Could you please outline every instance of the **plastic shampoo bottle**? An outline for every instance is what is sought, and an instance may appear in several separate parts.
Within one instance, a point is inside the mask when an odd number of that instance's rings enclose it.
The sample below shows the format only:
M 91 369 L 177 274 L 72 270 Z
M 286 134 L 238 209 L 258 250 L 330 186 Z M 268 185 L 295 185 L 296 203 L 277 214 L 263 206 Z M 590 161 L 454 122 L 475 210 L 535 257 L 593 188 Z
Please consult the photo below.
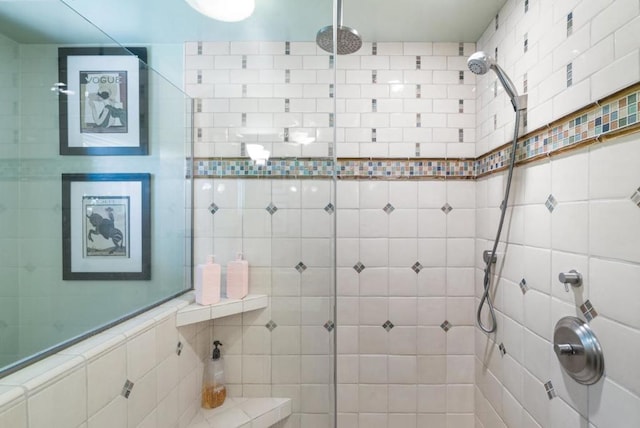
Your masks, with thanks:
M 242 253 L 237 253 L 235 261 L 230 261 L 227 266 L 227 298 L 232 299 L 243 299 L 248 293 L 248 262 L 242 259 Z
M 212 358 L 206 362 L 204 369 L 201 406 L 206 409 L 212 409 L 218 407 L 223 404 L 226 398 L 226 388 L 224 384 L 224 373 L 223 360 L 218 346 L 222 346 L 221 342 L 217 340 L 213 342 L 214 348 L 212 354 Z
M 201 264 L 196 267 L 195 296 L 196 303 L 203 305 L 210 305 L 219 302 L 220 298 L 220 288 L 221 268 L 219 264 L 215 263 L 215 257 L 210 255 L 206 264 Z

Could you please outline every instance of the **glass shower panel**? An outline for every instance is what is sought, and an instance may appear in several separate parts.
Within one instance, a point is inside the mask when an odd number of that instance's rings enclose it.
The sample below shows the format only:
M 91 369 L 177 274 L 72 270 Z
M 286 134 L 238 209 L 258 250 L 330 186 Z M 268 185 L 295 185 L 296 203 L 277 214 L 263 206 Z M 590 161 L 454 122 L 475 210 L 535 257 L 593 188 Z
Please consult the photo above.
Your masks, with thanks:
M 37 2 L 3 2 L 0 6 L 0 20 L 3 32 L 0 36 L 1 67 L 3 91 L 2 118 L 0 123 L 3 201 L 0 216 L 5 231 L 0 237 L 2 260 L 0 334 L 1 349 L 0 374 L 12 371 L 79 338 L 160 302 L 190 287 L 190 216 L 191 184 L 184 161 L 191 156 L 190 124 L 191 101 L 183 92 L 145 64 L 134 61 L 135 68 L 147 76 L 146 86 L 140 89 L 141 110 L 140 126 L 148 129 L 148 155 L 61 155 L 59 125 L 59 97 L 66 97 L 69 105 L 80 105 L 84 86 L 72 87 L 59 79 L 59 48 L 84 46 L 118 48 L 117 44 L 62 3 L 55 1 Z M 148 218 L 135 225 L 136 204 L 131 203 L 131 231 L 121 225 L 122 239 L 114 238 L 113 243 L 127 249 L 129 233 L 148 224 L 151 235 L 141 235 L 141 241 L 150 239 L 148 255 L 150 278 L 141 280 L 118 279 L 116 274 L 98 279 L 63 280 L 63 250 L 67 239 L 63 226 L 63 211 L 66 207 L 62 189 L 62 174 L 117 174 L 121 173 L 150 175 Z M 86 227 L 79 221 L 69 226 L 76 236 L 88 236 Z M 64 32 L 42 24 L 42 16 L 64 25 Z M 101 259 L 106 273 L 115 272 L 105 254 Z M 108 132 L 97 135 L 117 142 L 122 135 Z M 132 247 L 125 258 L 137 257 Z M 74 254 L 81 259 L 87 255 L 80 251 Z M 96 228 L 96 238 L 106 230 Z M 74 218 L 83 218 L 81 207 Z M 120 48 L 124 57 L 130 53 Z M 134 103 L 130 96 L 126 102 Z
M 195 98 L 194 165 L 196 172 L 194 183 L 194 257 L 195 263 L 204 263 L 208 254 L 214 254 L 223 267 L 241 251 L 250 266 L 250 293 L 268 294 L 270 306 L 263 310 L 215 320 L 213 324 L 213 338 L 223 342 L 226 361 L 233 366 L 226 372 L 229 396 L 257 397 L 262 396 L 293 398 L 293 414 L 289 419 L 292 427 L 335 427 L 334 374 L 335 227 L 334 136 L 334 74 L 332 56 L 317 47 L 314 40 L 318 28 L 312 28 L 300 39 L 256 39 L 249 35 L 240 39 L 190 42 L 185 45 L 187 92 Z M 291 26 L 296 26 L 296 11 L 283 19 Z M 328 24 L 332 21 L 331 4 L 327 4 L 324 14 Z
M 18 181 L 16 177 L 18 166 L 15 162 L 7 161 L 18 157 L 19 123 L 19 112 L 17 108 L 19 101 L 19 72 L 20 68 L 19 53 L 19 44 L 2 34 L 0 38 L 0 85 L 3 96 L 0 102 L 0 151 L 2 159 L 2 179 L 0 183 L 0 192 L 3 196 L 0 211 L 0 217 L 5 225 L 0 233 L 0 275 L 3 279 L 0 289 L 0 354 L 0 366 L 4 366 L 18 359 L 19 312 L 18 307 L 19 300 L 18 265 L 17 252 L 15 251 L 17 234 L 16 227 L 5 227 L 12 224 L 17 225 L 19 214 L 17 209 L 18 203 Z

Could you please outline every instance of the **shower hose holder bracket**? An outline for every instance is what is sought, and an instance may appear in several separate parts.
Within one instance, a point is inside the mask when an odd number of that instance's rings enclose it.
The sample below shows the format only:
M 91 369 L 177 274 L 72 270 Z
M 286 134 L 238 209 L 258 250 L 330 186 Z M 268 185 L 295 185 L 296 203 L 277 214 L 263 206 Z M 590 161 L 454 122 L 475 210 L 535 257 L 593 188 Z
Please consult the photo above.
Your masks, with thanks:
M 518 110 L 522 111 L 527 109 L 528 105 L 528 96 L 527 94 L 523 94 L 516 97 L 517 98 Z
M 488 265 L 490 260 L 491 264 L 495 264 L 497 261 L 497 257 L 494 253 L 492 258 L 491 259 L 492 251 L 490 250 L 484 250 L 483 253 L 483 259 L 486 265 L 487 264 Z

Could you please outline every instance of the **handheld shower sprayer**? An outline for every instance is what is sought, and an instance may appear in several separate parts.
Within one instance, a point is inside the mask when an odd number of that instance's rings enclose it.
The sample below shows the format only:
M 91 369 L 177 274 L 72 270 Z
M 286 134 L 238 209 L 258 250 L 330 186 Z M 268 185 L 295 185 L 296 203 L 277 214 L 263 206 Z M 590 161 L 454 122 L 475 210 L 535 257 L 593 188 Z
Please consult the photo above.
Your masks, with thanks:
M 522 97 L 518 96 L 517 91 L 513 83 L 501 67 L 496 63 L 494 59 L 483 51 L 478 51 L 470 56 L 467 62 L 468 67 L 474 74 L 481 75 L 486 74 L 491 69 L 495 72 L 505 91 L 510 98 L 515 112 L 526 107 L 523 103 Z
M 479 327 L 486 333 L 494 333 L 497 329 L 497 323 L 490 291 L 490 285 L 491 265 L 496 261 L 496 252 L 500 237 L 505 217 L 516 156 L 517 142 L 519 127 L 521 110 L 527 109 L 527 95 L 519 96 L 513 83 L 501 67 L 496 63 L 494 59 L 482 51 L 478 51 L 470 56 L 467 62 L 469 69 L 474 73 L 479 75 L 486 74 L 490 69 L 495 72 L 510 99 L 516 114 L 515 121 L 515 126 L 509 166 L 509 170 L 508 175 L 504 198 L 501 205 L 501 214 L 495 240 L 491 251 L 485 259 L 486 267 L 485 265 L 483 283 L 484 289 L 480 303 L 477 308 L 476 319 Z M 482 320 L 482 311 L 485 304 L 489 307 L 489 325 L 485 325 Z

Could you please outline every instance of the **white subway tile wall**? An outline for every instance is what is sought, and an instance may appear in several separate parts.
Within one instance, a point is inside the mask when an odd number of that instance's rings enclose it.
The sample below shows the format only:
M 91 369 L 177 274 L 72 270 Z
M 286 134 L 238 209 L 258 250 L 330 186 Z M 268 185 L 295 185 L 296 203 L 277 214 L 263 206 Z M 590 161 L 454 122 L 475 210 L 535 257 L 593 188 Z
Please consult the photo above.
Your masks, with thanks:
M 481 427 L 633 427 L 640 421 L 637 411 L 640 400 L 640 379 L 622 346 L 638 342 L 640 331 L 634 297 L 640 277 L 638 245 L 640 212 L 633 198 L 640 182 L 636 165 L 640 157 L 638 136 L 621 137 L 605 145 L 586 148 L 520 168 L 516 172 L 503 246 L 499 247 L 498 265 L 503 267 L 496 286 L 496 302 L 499 330 L 490 337 L 476 331 L 476 426 Z M 620 0 L 595 3 L 586 1 L 562 2 L 509 0 L 498 16 L 502 22 L 497 30 L 490 26 L 478 42 L 478 48 L 492 53 L 497 46 L 501 54 L 498 62 L 511 76 L 521 93 L 523 78 L 527 80 L 529 131 L 639 80 L 638 57 L 640 43 L 628 33 L 638 25 L 640 11 L 637 2 Z M 591 387 L 580 385 L 564 375 L 552 350 L 553 327 L 562 316 L 582 316 L 579 307 L 588 299 L 600 314 L 589 323 L 603 346 L 607 368 L 604 378 Z M 494 74 L 478 78 L 476 155 L 480 155 L 506 142 L 513 126 L 513 115 L 504 94 L 492 95 Z M 496 211 L 501 202 L 506 174 L 478 179 L 476 200 L 477 254 L 490 246 L 497 222 Z M 565 292 L 557 274 L 574 268 L 584 274 L 584 286 Z M 482 259 L 476 256 L 476 297 L 482 288 Z M 549 400 L 542 385 L 551 380 L 557 396 Z M 523 277 L 530 289 L 523 295 L 517 285 Z M 551 213 L 544 203 L 552 196 L 556 203 Z M 522 52 L 522 35 L 527 34 L 528 51 Z M 571 86 L 567 88 L 567 64 L 571 64 Z M 491 125 L 497 113 L 497 129 Z M 505 355 L 497 349 L 502 344 Z
M 525 76 L 527 81 L 528 109 L 526 130 L 534 130 L 560 117 L 640 80 L 638 44 L 633 37 L 625 37 L 636 27 L 640 7 L 635 2 L 626 0 L 592 3 L 585 1 L 576 1 L 560 5 L 548 0 L 532 2 L 526 8 L 524 0 L 508 0 L 498 18 L 505 24 L 496 29 L 490 25 L 477 43 L 479 49 L 492 53 L 497 46 L 500 52 L 499 64 L 510 76 L 519 92 L 525 93 L 523 86 Z M 478 77 L 476 156 L 503 144 L 512 134 L 514 117 L 510 103 L 498 84 L 498 96 L 494 96 L 493 89 L 496 75 L 490 73 Z M 528 49 L 523 53 L 521 41 L 525 33 L 528 37 Z M 571 87 L 567 88 L 567 67 L 571 63 Z M 567 21 L 571 13 L 572 31 L 567 33 Z M 497 114 L 497 128 L 493 127 L 493 117 Z
M 475 43 L 377 43 L 374 56 L 371 43 L 366 43 L 357 54 L 336 58 L 336 81 L 334 85 L 330 56 L 311 42 L 291 43 L 287 53 L 286 42 L 269 43 L 268 50 L 259 42 L 202 43 L 201 54 L 197 48 L 198 42 L 188 42 L 185 47 L 185 84 L 187 93 L 201 101 L 203 108 L 195 114 L 196 137 L 195 157 L 237 157 L 241 155 L 241 146 L 232 142 L 267 142 L 272 156 L 330 156 L 333 136 L 332 128 L 333 98 L 337 98 L 335 126 L 340 127 L 336 155 L 342 157 L 415 157 L 415 144 L 420 144 L 420 157 L 475 157 L 475 75 L 466 68 L 466 57 L 474 51 Z

